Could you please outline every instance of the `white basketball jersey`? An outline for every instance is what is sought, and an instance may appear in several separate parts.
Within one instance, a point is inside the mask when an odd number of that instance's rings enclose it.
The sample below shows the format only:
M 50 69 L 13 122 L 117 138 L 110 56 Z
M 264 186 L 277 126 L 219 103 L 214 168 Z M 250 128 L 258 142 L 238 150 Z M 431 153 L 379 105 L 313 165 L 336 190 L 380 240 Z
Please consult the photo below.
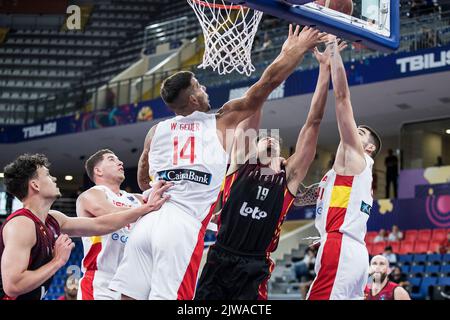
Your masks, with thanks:
M 374 162 L 372 158 L 365 154 L 366 166 L 361 174 L 354 176 L 343 176 L 339 175 L 332 169 L 325 175 L 319 185 L 315 224 L 322 238 L 326 233 L 335 232 L 340 232 L 357 241 L 363 244 L 367 229 L 367 223 L 373 203 L 372 190 L 372 168 Z
M 201 221 L 205 218 L 212 204 L 216 201 L 222 183 L 225 176 L 228 157 L 217 135 L 215 115 L 196 111 L 188 116 L 178 116 L 158 123 L 151 144 L 149 154 L 149 172 L 152 182 L 161 179 L 173 182 L 174 186 L 167 192 L 171 197 L 169 201 L 177 206 L 183 211 Z
M 104 276 L 108 276 L 113 277 L 122 258 L 125 245 L 132 228 L 133 224 L 131 224 L 117 231 L 107 235 L 90 237 L 82 237 L 82 239 L 84 250 L 84 257 L 82 263 L 82 270 L 84 274 L 87 271 L 98 271 Z M 92 189 L 103 191 L 110 202 L 117 207 L 124 207 L 124 210 L 134 207 L 138 207 L 142 204 L 134 195 L 130 194 L 125 191 L 121 190 L 119 195 L 116 194 L 107 187 L 99 185 L 91 188 Z

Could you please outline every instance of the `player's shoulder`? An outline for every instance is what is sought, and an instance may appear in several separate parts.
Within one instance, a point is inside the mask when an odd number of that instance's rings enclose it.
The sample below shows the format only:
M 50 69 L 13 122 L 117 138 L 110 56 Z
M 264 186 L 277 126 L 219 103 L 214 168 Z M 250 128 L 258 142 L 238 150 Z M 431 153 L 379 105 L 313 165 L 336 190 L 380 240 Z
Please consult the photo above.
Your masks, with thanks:
M 105 190 L 99 186 L 94 186 L 83 192 L 79 195 L 77 199 L 77 203 L 83 202 L 86 201 L 92 201 L 92 200 L 105 197 Z
M 2 231 L 3 240 L 6 242 L 8 241 L 5 239 L 13 238 L 20 241 L 22 243 L 31 243 L 36 241 L 36 235 L 34 231 L 36 227 L 34 222 L 31 218 L 24 215 L 18 215 L 13 218 L 6 223 L 3 228 Z

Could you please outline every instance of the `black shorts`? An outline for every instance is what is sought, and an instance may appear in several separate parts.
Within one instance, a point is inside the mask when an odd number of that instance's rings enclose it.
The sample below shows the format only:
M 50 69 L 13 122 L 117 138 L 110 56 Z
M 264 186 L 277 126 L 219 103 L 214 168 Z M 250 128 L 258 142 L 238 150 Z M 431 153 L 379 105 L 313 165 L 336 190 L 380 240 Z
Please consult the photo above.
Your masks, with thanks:
M 195 300 L 256 300 L 267 299 L 267 282 L 270 277 L 270 263 L 266 257 L 258 257 L 239 255 L 232 253 L 214 245 L 209 250 L 206 263 L 201 274 L 195 296 Z

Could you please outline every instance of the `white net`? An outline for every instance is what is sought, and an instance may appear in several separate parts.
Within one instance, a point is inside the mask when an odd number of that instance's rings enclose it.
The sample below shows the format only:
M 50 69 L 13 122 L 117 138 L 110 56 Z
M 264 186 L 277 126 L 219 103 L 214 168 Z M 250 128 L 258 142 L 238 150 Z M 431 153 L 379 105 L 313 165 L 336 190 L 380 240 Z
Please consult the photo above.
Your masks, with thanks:
M 205 40 L 205 50 L 202 63 L 199 68 L 205 68 L 210 67 L 221 75 L 230 73 L 236 71 L 242 74 L 250 75 L 255 69 L 251 61 L 251 51 L 254 39 L 256 33 L 263 14 L 262 12 L 226 2 L 222 0 L 187 0 L 191 7 L 193 8 L 202 28 Z
M 317 200 L 318 196 L 318 191 L 319 183 L 316 183 L 309 186 L 305 186 L 302 184 L 299 186 L 294 203 L 295 206 L 307 206 L 316 205 Z

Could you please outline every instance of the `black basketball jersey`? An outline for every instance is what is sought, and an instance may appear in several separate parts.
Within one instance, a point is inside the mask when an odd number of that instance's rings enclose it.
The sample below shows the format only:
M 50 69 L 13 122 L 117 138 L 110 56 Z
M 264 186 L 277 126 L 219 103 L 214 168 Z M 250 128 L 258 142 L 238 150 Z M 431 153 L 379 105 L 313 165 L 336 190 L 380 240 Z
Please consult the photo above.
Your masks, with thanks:
M 223 206 L 218 222 L 217 245 L 236 253 L 248 255 L 264 255 L 274 251 L 277 247 L 282 224 L 287 213 L 292 204 L 295 197 L 288 191 L 285 168 L 283 167 L 280 173 L 269 175 L 265 171 L 269 168 L 256 164 L 246 162 L 238 171 L 226 177 L 222 193 L 222 200 Z

